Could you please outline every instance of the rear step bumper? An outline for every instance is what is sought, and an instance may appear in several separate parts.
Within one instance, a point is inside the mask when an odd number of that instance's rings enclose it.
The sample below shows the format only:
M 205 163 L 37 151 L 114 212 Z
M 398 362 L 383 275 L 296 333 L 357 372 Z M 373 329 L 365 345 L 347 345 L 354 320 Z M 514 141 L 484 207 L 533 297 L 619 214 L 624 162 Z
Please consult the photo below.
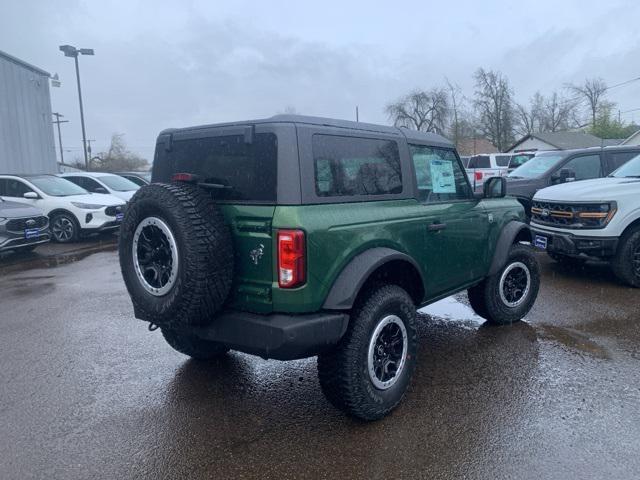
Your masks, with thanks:
M 267 358 L 282 360 L 300 359 L 316 355 L 338 343 L 346 331 L 349 317 L 346 313 L 324 312 L 309 314 L 274 314 L 264 315 L 235 311 L 223 312 L 207 327 L 191 327 L 185 331 L 201 338 L 222 343 L 232 349 Z

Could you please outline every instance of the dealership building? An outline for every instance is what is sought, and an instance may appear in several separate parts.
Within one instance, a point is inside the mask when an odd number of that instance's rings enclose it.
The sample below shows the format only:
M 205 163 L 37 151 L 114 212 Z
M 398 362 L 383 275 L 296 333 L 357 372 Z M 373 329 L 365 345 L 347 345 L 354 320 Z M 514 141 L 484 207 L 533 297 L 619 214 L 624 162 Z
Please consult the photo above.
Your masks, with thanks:
M 43 70 L 1 51 L 0 52 L 0 174 L 14 173 L 54 173 L 58 171 L 55 148 L 49 80 L 51 75 Z

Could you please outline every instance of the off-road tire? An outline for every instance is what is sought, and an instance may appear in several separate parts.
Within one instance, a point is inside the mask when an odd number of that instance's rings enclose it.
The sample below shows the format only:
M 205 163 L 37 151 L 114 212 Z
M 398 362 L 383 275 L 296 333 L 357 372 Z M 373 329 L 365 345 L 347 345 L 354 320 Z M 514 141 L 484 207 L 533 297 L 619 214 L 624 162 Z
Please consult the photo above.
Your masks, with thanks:
M 393 410 L 401 401 L 408 387 L 416 364 L 417 344 L 416 321 L 416 308 L 409 294 L 397 285 L 382 285 L 371 289 L 357 304 L 351 314 L 348 328 L 344 336 L 335 348 L 318 356 L 318 372 L 321 389 L 330 403 L 350 416 L 367 421 L 380 419 Z M 394 315 L 400 318 L 407 332 L 407 350 L 404 365 L 395 383 L 386 390 L 378 389 L 373 383 L 368 371 L 368 353 L 370 340 L 376 328 L 383 318 L 389 315 Z
M 210 360 L 225 355 L 229 350 L 229 348 L 217 342 L 204 340 L 192 335 L 186 334 L 165 328 L 161 328 L 162 334 L 167 343 L 175 350 L 196 360 Z
M 213 320 L 216 314 L 222 307 L 229 294 L 233 277 L 234 258 L 231 233 L 221 211 L 207 191 L 189 184 L 167 184 L 155 183 L 140 188 L 129 202 L 120 230 L 119 253 L 122 274 L 133 304 L 136 317 L 167 328 L 175 328 L 193 325 L 203 325 Z M 138 224 L 151 217 L 159 218 L 168 226 L 175 240 L 178 262 L 177 272 L 170 288 L 164 295 L 158 296 L 148 292 L 136 274 L 133 257 L 133 240 Z
M 586 259 L 578 257 L 574 257 L 553 252 L 548 252 L 549 257 L 558 263 L 569 266 L 582 266 L 586 261 Z
M 611 263 L 614 274 L 622 281 L 633 287 L 640 288 L 640 268 L 636 262 L 640 261 L 640 231 L 640 227 L 636 227 L 627 231 L 620 240 L 618 245 L 616 254 Z
M 505 265 L 495 274 L 488 277 L 479 284 L 467 290 L 470 304 L 476 314 L 485 319 L 491 324 L 502 325 L 511 324 L 520 320 L 529 312 L 535 302 L 539 290 L 540 280 L 539 266 L 532 247 L 521 244 L 513 244 L 510 249 Z M 528 292 L 516 306 L 509 306 L 502 299 L 500 293 L 500 284 L 503 273 L 513 264 L 521 262 L 527 267 L 530 276 Z
M 77 241 L 79 237 L 80 233 L 80 227 L 77 220 L 73 214 L 64 212 L 54 214 L 50 219 L 51 240 L 58 243 L 73 243 Z M 63 219 L 68 220 L 72 226 L 72 232 L 70 238 L 61 238 L 57 237 L 54 233 L 54 226 L 58 221 Z

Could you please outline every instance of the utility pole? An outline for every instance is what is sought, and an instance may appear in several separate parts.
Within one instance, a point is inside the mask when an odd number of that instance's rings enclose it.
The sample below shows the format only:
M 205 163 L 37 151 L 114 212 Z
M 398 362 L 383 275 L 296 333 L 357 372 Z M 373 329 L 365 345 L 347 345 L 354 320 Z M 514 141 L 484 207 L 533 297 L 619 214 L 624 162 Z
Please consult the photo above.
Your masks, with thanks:
M 356 106 L 356 122 L 359 122 L 359 109 L 357 105 Z
M 81 89 L 78 57 L 80 54 L 85 55 L 94 55 L 94 50 L 85 48 L 78 49 L 75 47 L 68 45 L 63 45 L 58 48 L 63 52 L 65 56 L 74 58 L 75 64 L 80 111 L 81 122 L 83 142 L 83 149 L 86 171 L 89 171 L 89 165 L 84 117 L 82 96 Z
M 61 137 L 61 131 L 60 124 L 62 123 L 66 123 L 70 122 L 66 120 L 61 120 L 59 119 L 65 117 L 61 114 L 56 112 L 52 112 L 52 113 L 56 118 L 57 119 L 52 122 L 57 125 L 58 136 L 59 144 L 60 158 L 60 162 L 64 164 L 63 151 L 63 149 Z

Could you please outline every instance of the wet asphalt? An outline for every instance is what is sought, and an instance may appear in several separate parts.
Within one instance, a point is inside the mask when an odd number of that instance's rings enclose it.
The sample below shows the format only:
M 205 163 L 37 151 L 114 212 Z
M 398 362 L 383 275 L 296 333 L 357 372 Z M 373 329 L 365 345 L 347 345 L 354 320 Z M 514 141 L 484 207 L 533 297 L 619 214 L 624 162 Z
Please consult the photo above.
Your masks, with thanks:
M 142 322 L 135 320 L 120 274 L 115 250 L 108 244 L 73 252 L 38 253 L 0 259 L 0 479 L 177 478 L 316 478 L 623 479 L 640 478 L 640 293 L 617 282 L 605 265 L 567 268 L 541 257 L 543 281 L 539 299 L 526 321 L 509 327 L 488 327 L 466 306 L 464 294 L 438 303 L 421 315 L 419 361 L 412 384 L 403 404 L 386 419 L 368 424 L 348 419 L 325 402 L 316 379 L 316 359 L 288 362 L 268 361 L 235 352 L 223 360 L 204 363 L 193 361 L 169 349 L 158 332 L 150 333 Z

